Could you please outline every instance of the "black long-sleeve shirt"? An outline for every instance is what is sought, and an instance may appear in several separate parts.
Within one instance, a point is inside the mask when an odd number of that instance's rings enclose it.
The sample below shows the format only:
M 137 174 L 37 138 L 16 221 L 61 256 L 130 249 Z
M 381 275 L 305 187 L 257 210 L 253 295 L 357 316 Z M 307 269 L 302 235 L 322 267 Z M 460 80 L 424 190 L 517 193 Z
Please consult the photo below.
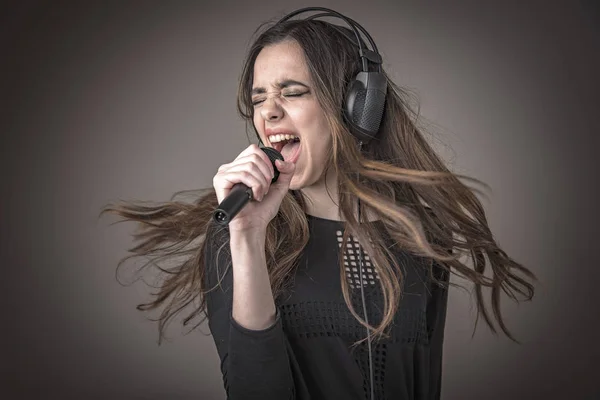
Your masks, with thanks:
M 207 236 L 206 261 L 208 287 L 213 287 L 221 277 L 221 286 L 207 295 L 207 313 L 211 332 L 220 358 L 224 385 L 228 399 L 318 400 L 322 399 L 369 400 L 370 379 L 367 341 L 352 349 L 352 343 L 366 337 L 366 328 L 359 324 L 349 310 L 342 296 L 339 266 L 339 250 L 345 222 L 329 220 L 307 215 L 310 228 L 310 239 L 302 254 L 289 294 L 276 301 L 276 321 L 270 328 L 255 331 L 244 328 L 232 318 L 232 266 L 224 275 L 228 252 L 222 252 L 215 262 L 216 247 Z M 410 399 L 427 400 L 440 398 L 442 350 L 448 291 L 430 281 L 422 260 L 396 248 L 391 248 L 404 272 L 403 294 L 390 332 L 391 337 L 372 342 L 375 399 Z M 368 320 L 375 327 L 382 319 L 383 301 L 377 275 L 363 248 L 363 281 Z M 357 256 L 358 242 L 350 235 L 350 252 L 344 257 L 345 277 L 351 286 L 354 309 L 359 315 L 363 315 Z M 438 279 L 447 280 L 447 273 L 438 267 Z M 377 221 L 366 223 L 383 224 Z

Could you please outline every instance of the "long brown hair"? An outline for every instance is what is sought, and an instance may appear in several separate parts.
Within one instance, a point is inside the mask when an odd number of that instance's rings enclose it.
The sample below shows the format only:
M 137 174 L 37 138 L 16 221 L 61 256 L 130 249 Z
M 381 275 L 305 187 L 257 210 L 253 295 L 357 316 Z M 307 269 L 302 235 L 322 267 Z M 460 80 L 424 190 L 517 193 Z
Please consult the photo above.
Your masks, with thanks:
M 517 302 L 519 296 L 528 301 L 533 297 L 533 274 L 499 248 L 490 230 L 482 204 L 476 195 L 480 191 L 463 181 L 486 187 L 481 181 L 450 172 L 424 137 L 409 93 L 389 80 L 384 117 L 378 138 L 368 143 L 361 152 L 343 120 L 341 108 L 347 83 L 361 68 L 356 45 L 344 29 L 323 21 L 290 20 L 284 23 L 258 28 L 258 37 L 251 46 L 241 76 L 238 97 L 238 111 L 253 129 L 253 108 L 250 96 L 255 59 L 263 47 L 292 39 L 301 46 L 313 81 L 316 95 L 327 116 L 333 143 L 325 169 L 334 168 L 338 178 L 340 214 L 347 223 L 340 252 L 340 278 L 345 301 L 354 317 L 366 327 L 366 322 L 353 309 L 343 263 L 343 256 L 350 233 L 357 238 L 372 260 L 379 275 L 384 301 L 384 313 L 380 326 L 372 327 L 374 336 L 387 336 L 385 331 L 392 321 L 400 299 L 403 277 L 401 269 L 387 247 L 372 245 L 381 242 L 382 234 L 369 224 L 360 224 L 356 217 L 356 199 L 360 199 L 362 215 L 374 215 L 381 219 L 388 234 L 400 248 L 426 259 L 474 284 L 478 312 L 495 334 L 497 324 L 507 336 L 516 341 L 504 323 L 500 307 L 501 291 Z M 124 221 L 136 221 L 140 229 L 133 237 L 138 243 L 118 265 L 135 256 L 149 259 L 142 267 L 154 266 L 160 270 L 162 279 L 152 300 L 137 307 L 143 311 L 162 309 L 159 319 L 159 344 L 169 321 L 186 308 L 193 308 L 183 321 L 184 327 L 203 314 L 196 327 L 206 319 L 206 293 L 213 288 L 205 288 L 205 241 L 221 240 L 221 249 L 228 250 L 226 228 L 214 229 L 211 216 L 218 203 L 214 190 L 206 187 L 193 202 L 172 200 L 163 203 L 123 202 L 107 205 L 103 211 L 116 214 Z M 290 190 L 283 200 L 278 213 L 268 227 L 265 245 L 268 271 L 274 298 L 280 297 L 308 240 L 309 233 L 305 203 L 301 190 Z M 484 287 L 491 288 L 491 315 L 483 295 Z M 162 262 L 177 260 L 166 268 Z

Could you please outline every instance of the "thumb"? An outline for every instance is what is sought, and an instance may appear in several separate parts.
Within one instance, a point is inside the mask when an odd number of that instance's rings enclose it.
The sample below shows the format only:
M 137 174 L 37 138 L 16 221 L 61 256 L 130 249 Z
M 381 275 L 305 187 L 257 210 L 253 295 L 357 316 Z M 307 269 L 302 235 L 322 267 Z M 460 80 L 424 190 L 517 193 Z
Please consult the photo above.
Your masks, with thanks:
M 295 170 L 295 164 L 291 162 L 287 162 L 279 160 L 276 160 L 275 165 L 279 172 L 279 176 L 277 180 L 273 185 L 274 186 L 283 188 L 287 191 Z

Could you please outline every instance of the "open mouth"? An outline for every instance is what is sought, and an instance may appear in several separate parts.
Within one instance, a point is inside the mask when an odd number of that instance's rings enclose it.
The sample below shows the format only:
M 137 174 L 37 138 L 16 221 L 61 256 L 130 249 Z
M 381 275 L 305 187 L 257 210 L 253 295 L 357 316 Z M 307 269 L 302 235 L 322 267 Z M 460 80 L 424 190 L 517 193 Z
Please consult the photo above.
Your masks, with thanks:
M 295 138 L 293 139 L 287 139 L 276 143 L 272 143 L 272 147 L 276 150 L 281 153 L 286 146 L 294 146 L 294 144 L 299 143 L 301 139 Z
M 300 139 L 295 138 L 293 139 L 287 139 L 280 142 L 271 143 L 272 148 L 280 152 L 284 160 L 288 162 L 296 163 L 299 157 L 300 149 L 301 151 Z

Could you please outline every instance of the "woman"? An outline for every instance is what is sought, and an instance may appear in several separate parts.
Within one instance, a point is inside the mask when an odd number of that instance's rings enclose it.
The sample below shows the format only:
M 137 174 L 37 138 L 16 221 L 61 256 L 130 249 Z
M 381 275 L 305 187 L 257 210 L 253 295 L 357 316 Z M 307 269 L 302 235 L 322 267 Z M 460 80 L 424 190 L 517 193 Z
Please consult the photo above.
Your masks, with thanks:
M 500 310 L 500 293 L 532 299 L 534 275 L 498 247 L 488 226 L 482 205 L 472 190 L 447 169 L 416 127 L 404 92 L 383 74 L 385 91 L 375 135 L 370 141 L 354 124 L 348 105 L 353 79 L 363 71 L 379 70 L 377 48 L 370 52 L 355 30 L 363 28 L 346 18 L 350 28 L 314 18 L 291 19 L 292 14 L 262 31 L 250 49 L 240 82 L 238 108 L 264 145 L 280 150 L 286 162 L 276 161 L 274 165 L 257 145 L 248 146 L 234 161 L 220 166 L 213 180 L 213 187 L 192 204 L 173 201 L 153 206 L 122 203 L 105 209 L 140 224 L 142 229 L 135 237 L 143 242 L 132 249 L 132 256 L 150 257 L 156 266 L 165 259 L 186 257 L 173 267 L 161 268 L 166 274 L 155 300 L 137 307 L 142 310 L 163 309 L 159 321 L 160 337 L 171 318 L 185 308 L 199 301 L 183 325 L 203 313 L 206 317 L 220 357 L 225 389 L 229 399 L 436 399 L 440 397 L 442 348 L 450 271 L 474 283 L 478 310 L 494 333 L 496 326 L 514 340 L 503 322 Z M 213 211 L 240 181 L 251 188 L 253 199 L 224 227 L 213 222 Z M 484 304 L 483 287 L 491 287 L 492 317 Z M 328 16 L 344 17 L 330 9 Z M 488 262 L 492 273 L 485 275 Z

